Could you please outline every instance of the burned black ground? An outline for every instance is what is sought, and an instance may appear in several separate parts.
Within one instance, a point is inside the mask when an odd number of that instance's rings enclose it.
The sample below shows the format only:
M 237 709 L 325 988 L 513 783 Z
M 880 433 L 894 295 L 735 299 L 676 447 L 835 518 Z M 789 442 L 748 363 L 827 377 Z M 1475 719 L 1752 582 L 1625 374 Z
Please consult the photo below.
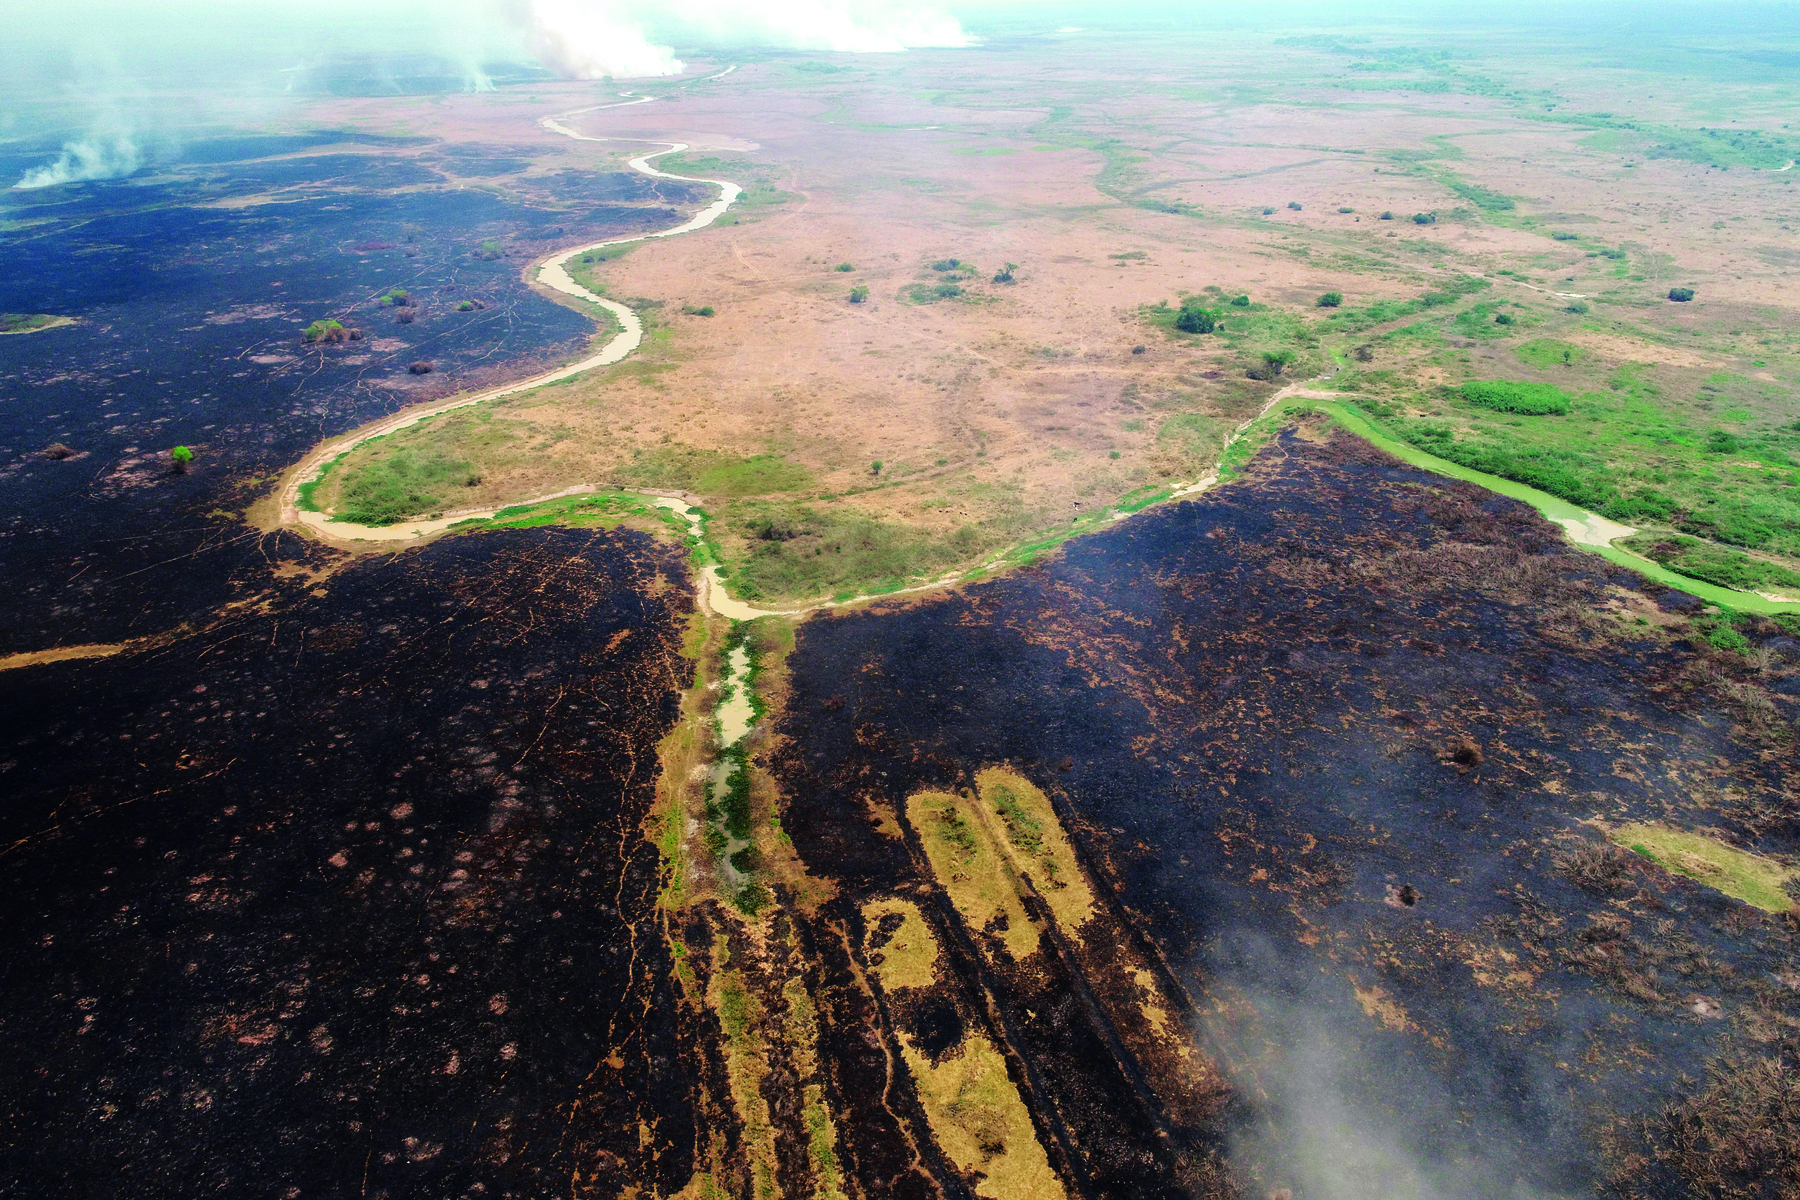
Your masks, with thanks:
M 455 539 L 340 572 L 323 595 L 229 623 L 161 651 L 10 672 L 0 699 L 0 1052 L 0 1193 L 43 1196 L 358 1195 L 559 1195 L 575 1177 L 605 1196 L 649 1182 L 668 1194 L 686 1183 L 693 1164 L 692 1064 L 678 1037 L 672 965 L 661 931 L 659 852 L 642 834 L 659 775 L 657 744 L 673 724 L 692 666 L 679 652 L 693 601 L 680 555 L 641 534 L 539 530 Z
M 1289 429 L 1237 484 L 1072 543 L 1048 564 L 954 594 L 806 623 L 798 631 L 787 711 L 768 759 L 785 798 L 782 823 L 807 867 L 840 889 L 819 921 L 854 928 L 862 900 L 898 888 L 934 893 L 915 848 L 873 830 L 915 790 L 966 787 L 979 767 L 1009 763 L 1051 794 L 1115 911 L 1121 939 L 1140 938 L 1193 1002 L 1193 1032 L 1233 1085 L 1230 1110 L 1159 1140 L 1129 1087 L 1131 1067 L 1101 1045 L 1072 980 L 989 977 L 971 952 L 958 962 L 959 994 L 1011 1044 L 1040 1120 L 1082 1195 L 1144 1195 L 1223 1186 L 1212 1173 L 1182 1174 L 1179 1146 L 1202 1163 L 1211 1137 L 1228 1147 L 1239 1183 L 1318 1196 L 1349 1179 L 1372 1195 L 1419 1189 L 1463 1196 L 1587 1193 L 1609 1180 L 1657 1195 L 1681 1195 L 1694 1179 L 1652 1134 L 1721 1050 L 1754 1055 L 1795 1025 L 1794 925 L 1633 860 L 1602 890 L 1567 867 L 1570 853 L 1600 840 L 1589 820 L 1663 819 L 1781 854 L 1799 850 L 1792 703 L 1779 696 L 1793 640 L 1770 630 L 1762 671 L 1685 644 L 1632 615 L 1647 611 L 1642 581 L 1574 550 L 1523 505 L 1403 466 L 1347 436 Z M 854 1108 L 863 1013 L 833 1028 L 849 1068 L 839 1085 Z M 931 909 L 951 932 L 955 918 L 940 897 Z
M 680 220 L 668 203 L 689 193 L 621 173 L 592 175 L 591 200 L 647 199 L 645 205 L 585 203 L 567 179 L 503 196 L 460 186 L 421 160 L 393 158 L 344 142 L 339 153 L 265 159 L 252 156 L 301 149 L 308 139 L 219 139 L 189 145 L 184 160 L 146 179 L 0 192 L 8 270 L 0 279 L 0 310 L 77 317 L 78 324 L 0 342 L 0 569 L 10 586 L 0 625 L 0 653 L 159 634 L 246 594 L 240 583 L 263 567 L 264 546 L 241 518 L 277 474 L 323 438 L 443 394 L 519 378 L 582 352 L 596 329 L 590 318 L 532 292 L 520 274 L 529 261 L 557 246 L 665 227 Z M 363 331 L 359 341 L 308 346 L 301 331 L 326 317 Z M 167 455 L 178 444 L 198 452 L 187 474 L 171 474 Z M 405 324 L 379 298 L 395 287 L 411 292 Z M 495 156 L 472 152 L 449 163 L 480 173 Z M 51 461 L 40 453 L 53 443 L 68 446 L 75 456 Z M 496 259 L 476 254 L 485 241 L 503 247 Z M 435 365 L 429 376 L 408 373 L 420 359 Z

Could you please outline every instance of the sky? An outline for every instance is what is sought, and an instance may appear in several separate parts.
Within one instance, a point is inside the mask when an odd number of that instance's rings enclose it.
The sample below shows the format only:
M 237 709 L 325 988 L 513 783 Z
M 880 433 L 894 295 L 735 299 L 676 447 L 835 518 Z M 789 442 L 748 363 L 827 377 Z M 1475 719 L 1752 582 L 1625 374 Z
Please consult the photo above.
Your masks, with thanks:
M 110 0 L 0 0 L 0 148 L 30 149 L 46 139 L 55 157 L 34 180 L 41 183 L 117 177 L 139 169 L 156 134 L 175 125 L 247 124 L 299 94 L 319 91 L 322 75 L 353 58 L 412 81 L 396 90 L 486 89 L 498 64 L 521 64 L 573 80 L 669 76 L 737 52 L 798 51 L 862 54 L 968 50 L 1073 28 L 1092 36 L 1231 28 L 1312 31 L 1387 23 L 1403 37 L 1501 23 L 1536 37 L 1574 35 L 1601 45 L 1633 45 L 1648 37 L 1706 37 L 1788 53 L 1800 51 L 1800 2 L 1591 0 L 1578 6 L 1550 0 L 1511 0 L 1503 5 L 1445 5 L 1437 0 L 739 0 L 417 0 L 379 5 L 357 0 Z

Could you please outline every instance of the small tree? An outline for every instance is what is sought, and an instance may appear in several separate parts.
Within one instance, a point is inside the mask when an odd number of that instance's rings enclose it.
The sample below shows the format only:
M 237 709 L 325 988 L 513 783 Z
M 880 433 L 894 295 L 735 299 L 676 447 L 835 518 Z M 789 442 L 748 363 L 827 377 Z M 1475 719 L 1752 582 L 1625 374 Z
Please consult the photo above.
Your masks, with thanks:
M 1668 294 L 1668 300 L 1676 302 L 1687 302 L 1693 300 L 1695 293 L 1693 289 L 1682 287 L 1671 288 Z
M 1293 201 L 1289 201 L 1286 207 L 1290 210 L 1295 211 L 1302 211 L 1302 206 L 1299 202 Z
M 184 445 L 178 445 L 170 451 L 171 472 L 178 474 L 186 473 L 195 456 L 193 451 Z
M 992 282 L 1010 284 L 1015 282 L 1013 272 L 1017 264 L 1009 263 L 1005 264 L 1002 270 L 994 276 Z
M 1204 334 L 1214 332 L 1215 320 L 1211 314 L 1200 308 L 1184 306 L 1177 315 L 1174 327 L 1179 331 L 1196 334 Z
M 1275 214 L 1277 210 L 1272 207 L 1265 207 L 1261 210 L 1263 215 L 1271 215 Z
M 1437 221 L 1434 213 L 1422 213 L 1415 213 L 1412 219 L 1415 224 L 1424 225 L 1434 224 Z
M 1248 294 L 1241 294 L 1231 299 L 1230 304 L 1237 307 L 1248 307 L 1251 302 Z
M 1383 211 L 1377 219 L 1386 221 L 1394 219 L 1391 211 Z
M 874 460 L 871 465 L 870 471 L 871 475 L 879 475 L 883 466 L 882 460 Z
M 1319 296 L 1316 302 L 1317 306 L 1323 308 L 1337 308 L 1342 304 L 1343 298 L 1341 293 L 1333 291 L 1325 293 Z
M 859 285 L 851 288 L 849 294 L 849 302 L 859 304 L 865 302 L 869 294 L 869 287 Z

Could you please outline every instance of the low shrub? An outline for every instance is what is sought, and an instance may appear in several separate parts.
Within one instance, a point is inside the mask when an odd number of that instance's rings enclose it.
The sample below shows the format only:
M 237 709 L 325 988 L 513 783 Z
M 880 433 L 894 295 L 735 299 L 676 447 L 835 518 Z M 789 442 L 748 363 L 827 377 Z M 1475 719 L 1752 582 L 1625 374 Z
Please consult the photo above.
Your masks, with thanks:
M 1337 308 L 1342 305 L 1343 297 L 1341 293 L 1333 291 L 1322 294 L 1318 297 L 1316 303 L 1317 307 L 1326 308 Z
M 1478 382 L 1463 383 L 1459 391 L 1464 400 L 1477 406 L 1495 411 L 1527 415 L 1567 415 L 1571 402 L 1570 397 L 1560 389 L 1549 384 L 1494 381 Z
M 1687 302 L 1692 300 L 1695 295 L 1694 289 L 1682 287 L 1671 288 L 1668 294 L 1668 300 L 1676 302 Z

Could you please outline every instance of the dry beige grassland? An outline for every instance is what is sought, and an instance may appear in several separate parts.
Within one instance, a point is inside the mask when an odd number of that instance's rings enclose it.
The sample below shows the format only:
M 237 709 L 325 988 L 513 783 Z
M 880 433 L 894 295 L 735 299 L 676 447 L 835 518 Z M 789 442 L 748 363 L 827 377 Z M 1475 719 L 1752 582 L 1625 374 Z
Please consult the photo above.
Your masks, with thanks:
M 798 71 L 794 59 L 747 63 L 720 81 L 645 83 L 657 102 L 585 113 L 568 124 L 617 143 L 576 142 L 540 127 L 538 119 L 604 98 L 596 85 L 558 83 L 421 104 L 349 99 L 317 105 L 311 120 L 495 146 L 538 160 L 538 170 L 618 170 L 650 140 L 684 140 L 703 169 L 764 186 L 719 227 L 642 247 L 593 271 L 610 296 L 654 300 L 645 349 L 622 365 L 418 431 L 362 457 L 408 445 L 470 459 L 482 481 L 458 501 L 493 505 L 591 480 L 670 486 L 700 494 L 742 594 L 771 601 L 936 574 L 1055 530 L 1141 486 L 1198 478 L 1220 432 L 1252 412 L 1276 387 L 1244 378 L 1264 347 L 1296 351 L 1295 372 L 1315 372 L 1370 335 L 1326 332 L 1316 296 L 1342 291 L 1347 306 L 1408 299 L 1478 273 L 1541 335 L 1565 334 L 1604 358 L 1699 370 L 1787 353 L 1751 344 L 1752 330 L 1792 326 L 1794 295 L 1783 283 L 1793 172 L 1710 169 L 1544 120 L 1542 104 L 1460 83 L 1470 77 L 1541 90 L 1544 62 L 1478 60 L 1439 94 L 1347 71 L 1342 58 L 1249 35 L 1220 36 L 1183 58 L 1105 42 L 837 59 L 835 72 Z M 1142 309 L 1211 286 L 1250 297 L 1282 319 L 1233 338 L 1178 338 L 1145 322 Z M 1439 340 L 1387 345 L 1378 365 L 1410 387 L 1457 380 L 1507 347 Z M 766 454 L 798 467 L 758 502 L 759 484 L 690 468 Z M 952 257 L 976 266 L 962 296 L 918 305 L 906 290 L 943 280 L 929 264 Z M 1513 198 L 1515 208 L 1488 211 L 1454 190 L 1462 184 Z M 1609 298 L 1601 311 L 1579 321 L 1556 292 Z M 1660 298 L 1673 283 L 1701 287 L 1709 306 L 1670 305 Z M 877 548 L 867 560 L 830 568 L 847 535 Z M 1608 104 L 1625 112 L 1631 89 L 1656 86 L 1620 75 Z M 1589 249 L 1631 246 L 1629 274 Z M 1006 263 L 1018 263 L 1014 284 L 989 282 Z M 480 186 L 530 188 L 533 174 Z

